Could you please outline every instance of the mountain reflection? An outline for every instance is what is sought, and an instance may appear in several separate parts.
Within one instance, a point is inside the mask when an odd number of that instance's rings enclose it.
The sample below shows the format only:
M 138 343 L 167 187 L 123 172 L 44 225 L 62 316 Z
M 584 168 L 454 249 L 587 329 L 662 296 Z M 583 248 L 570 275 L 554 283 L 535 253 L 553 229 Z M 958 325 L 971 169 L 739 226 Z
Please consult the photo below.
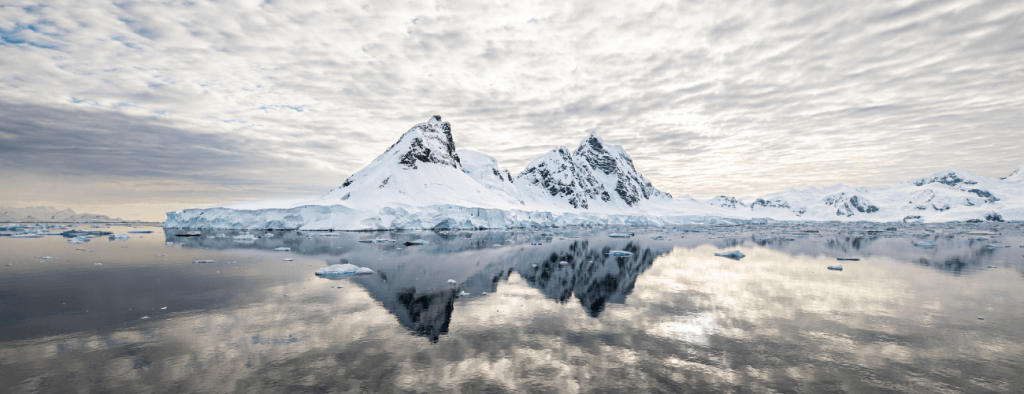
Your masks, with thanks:
M 435 342 L 448 333 L 459 292 L 466 292 L 472 297 L 496 293 L 499 284 L 515 272 L 529 286 L 558 303 L 566 303 L 575 298 L 589 317 L 599 318 L 608 304 L 625 304 L 639 277 L 650 268 L 655 260 L 678 247 L 693 248 L 710 244 L 722 249 L 767 248 L 798 256 L 802 255 L 855 258 L 883 257 L 934 268 L 956 275 L 980 269 L 998 259 L 997 254 L 1007 252 L 986 247 L 986 243 L 964 238 L 928 237 L 939 246 L 927 249 L 912 246 L 920 238 L 865 235 L 825 236 L 821 235 L 767 236 L 762 234 L 688 235 L 678 238 L 666 233 L 666 239 L 649 240 L 645 235 L 626 239 L 608 237 L 594 230 L 562 231 L 561 236 L 529 231 L 487 231 L 465 232 L 409 231 L 365 233 L 275 232 L 273 237 L 263 237 L 250 242 L 237 242 L 231 237 L 239 232 L 204 232 L 198 237 L 177 237 L 178 230 L 165 230 L 166 242 L 175 242 L 187 248 L 272 250 L 281 247 L 291 248 L 290 254 L 344 257 L 340 262 L 365 266 L 377 271 L 375 275 L 349 278 L 366 289 L 369 295 L 395 316 L 400 324 L 414 334 Z M 632 252 L 631 256 L 616 257 L 608 254 L 612 249 Z M 424 246 L 405 246 L 406 241 L 427 240 Z M 339 258 L 326 258 L 326 265 L 339 264 Z M 455 285 L 448 284 L 449 279 L 457 281 Z

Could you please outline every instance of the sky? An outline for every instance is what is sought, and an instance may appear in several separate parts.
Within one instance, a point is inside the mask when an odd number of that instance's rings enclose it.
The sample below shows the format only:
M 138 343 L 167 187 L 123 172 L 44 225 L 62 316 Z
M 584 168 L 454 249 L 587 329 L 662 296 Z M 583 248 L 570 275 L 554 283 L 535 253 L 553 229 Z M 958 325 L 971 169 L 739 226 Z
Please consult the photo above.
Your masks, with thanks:
M 51 206 L 132 219 L 162 220 L 166 211 L 255 199 L 324 194 L 379 155 L 412 126 L 438 114 L 451 123 L 456 147 L 487 153 L 515 175 L 534 158 L 562 144 L 573 149 L 591 131 L 628 151 L 637 167 L 658 188 L 677 196 L 756 196 L 787 189 L 837 185 L 880 187 L 954 167 L 992 177 L 1008 176 L 1024 159 L 1024 1 L 683 1 L 679 2 L 465 1 L 407 2 L 395 1 L 3 1 L 0 10 L 0 206 Z

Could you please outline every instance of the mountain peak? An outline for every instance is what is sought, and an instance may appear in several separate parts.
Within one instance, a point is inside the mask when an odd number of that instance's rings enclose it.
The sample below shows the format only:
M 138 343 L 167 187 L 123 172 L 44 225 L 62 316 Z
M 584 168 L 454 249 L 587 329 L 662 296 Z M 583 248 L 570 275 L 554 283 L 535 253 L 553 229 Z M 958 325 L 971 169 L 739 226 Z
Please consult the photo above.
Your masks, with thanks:
M 1022 164 L 1007 177 L 1002 179 L 1017 181 L 1018 180 L 1024 180 L 1024 164 Z

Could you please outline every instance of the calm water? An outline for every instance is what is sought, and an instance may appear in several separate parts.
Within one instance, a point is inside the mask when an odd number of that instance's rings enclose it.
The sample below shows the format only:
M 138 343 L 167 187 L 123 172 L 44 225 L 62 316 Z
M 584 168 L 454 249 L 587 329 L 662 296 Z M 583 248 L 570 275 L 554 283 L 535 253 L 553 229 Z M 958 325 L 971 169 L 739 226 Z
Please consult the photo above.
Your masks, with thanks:
M 1005 225 L 981 242 L 971 235 L 913 237 L 913 228 L 888 237 L 828 230 L 794 237 L 762 228 L 715 229 L 712 233 L 638 231 L 632 239 L 608 238 L 605 230 L 555 230 L 553 237 L 536 232 L 456 232 L 345 233 L 329 238 L 316 233 L 276 232 L 276 237 L 243 244 L 227 238 L 182 238 L 158 228 L 121 242 L 102 237 L 82 245 L 68 244 L 63 237 L 0 240 L 0 391 L 11 392 L 642 392 L 1022 392 L 1024 382 L 1024 239 L 1018 226 Z M 376 270 L 377 274 L 334 280 L 314 277 L 315 269 L 344 261 Z M 736 248 L 748 256 L 738 261 L 712 255 Z M 376 237 L 397 239 L 399 243 L 367 244 L 356 241 Z M 930 250 L 912 246 L 922 238 L 939 244 Z M 426 239 L 430 245 L 406 247 L 402 241 Z M 609 249 L 634 252 L 630 257 L 607 256 Z M 835 257 L 856 257 L 862 260 L 837 262 Z M 825 268 L 838 263 L 846 268 L 840 272 Z M 995 241 L 1011 247 L 988 248 Z M 285 245 L 291 252 L 271 251 Z

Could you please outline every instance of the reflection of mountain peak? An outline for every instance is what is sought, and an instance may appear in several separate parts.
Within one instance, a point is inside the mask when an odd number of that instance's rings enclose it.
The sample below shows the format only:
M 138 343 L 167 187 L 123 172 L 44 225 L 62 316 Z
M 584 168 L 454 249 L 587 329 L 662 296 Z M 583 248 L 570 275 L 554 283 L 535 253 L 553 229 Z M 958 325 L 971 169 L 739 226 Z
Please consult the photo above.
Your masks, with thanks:
M 598 317 L 607 303 L 624 303 L 626 298 L 631 292 L 639 275 L 651 266 L 656 256 L 664 253 L 656 253 L 649 249 L 641 249 L 638 244 L 631 242 L 621 249 L 634 253 L 634 256 L 622 257 L 608 256 L 609 247 L 605 246 L 600 249 L 588 247 L 588 242 L 573 242 L 567 251 L 560 253 L 552 253 L 548 258 L 525 267 L 518 271 L 526 282 L 542 291 L 548 297 L 563 302 L 567 301 L 571 296 L 575 296 L 590 316 Z M 536 269 L 531 265 L 537 263 Z M 563 261 L 568 264 L 562 266 Z
M 447 334 L 452 315 L 454 309 L 455 289 L 451 288 L 431 292 L 417 293 L 415 288 L 403 288 L 396 295 L 396 309 L 392 310 L 399 318 L 404 325 L 419 335 L 428 337 L 432 342 L 437 342 L 441 334 Z

